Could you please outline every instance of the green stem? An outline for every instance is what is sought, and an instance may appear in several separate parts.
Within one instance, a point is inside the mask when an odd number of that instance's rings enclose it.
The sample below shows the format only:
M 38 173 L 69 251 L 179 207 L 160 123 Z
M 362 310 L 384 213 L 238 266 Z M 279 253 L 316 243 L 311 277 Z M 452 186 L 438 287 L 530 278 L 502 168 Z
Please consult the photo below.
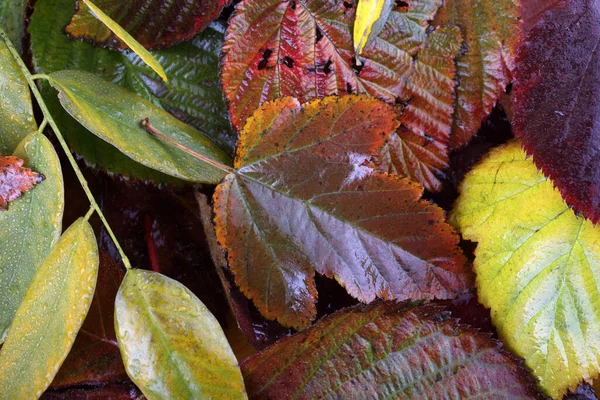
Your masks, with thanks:
M 93 209 L 95 208 L 91 207 L 90 208 L 87 214 L 85 215 L 84 220 L 87 221 L 88 221 L 91 216 L 95 210 Z
M 42 134 L 48 123 L 48 120 L 45 118 L 44 118 L 38 129 L 37 133 L 40 134 Z
M 87 182 L 76 162 L 69 148 L 45 103 L 35 83 L 31 74 L 3 29 L 0 26 L 0 35 L 6 44 L 13 57 L 19 66 L 28 83 L 33 94 L 43 114 L 46 121 L 52 128 L 71 165 L 74 170 L 79 181 L 93 209 L 97 212 L 109 235 L 113 241 L 119 253 L 126 268 L 131 270 L 131 265 L 128 258 L 125 254 L 120 245 L 99 206 L 92 194 L 90 190 Z M 38 78 L 48 79 L 47 75 L 40 74 L 34 76 Z

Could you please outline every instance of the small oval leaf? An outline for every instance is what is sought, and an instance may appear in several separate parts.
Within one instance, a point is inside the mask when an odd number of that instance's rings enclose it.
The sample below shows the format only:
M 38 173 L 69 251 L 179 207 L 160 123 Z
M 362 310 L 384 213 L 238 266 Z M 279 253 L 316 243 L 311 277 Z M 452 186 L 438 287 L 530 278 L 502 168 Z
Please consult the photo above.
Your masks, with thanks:
M 216 319 L 194 294 L 181 284 L 160 274 L 142 270 L 130 270 L 126 275 L 118 292 L 115 304 L 115 330 L 128 375 L 149 399 L 177 399 L 190 398 L 246 399 L 243 380 L 237 361 Z
M 197 130 L 177 119 L 167 112 L 123 87 L 107 81 L 96 75 L 82 71 L 61 71 L 50 74 L 50 82 L 59 92 L 59 100 L 68 113 L 94 134 L 117 148 L 132 159 L 146 166 L 167 174 L 184 180 L 207 183 L 217 183 L 225 176 L 224 172 L 198 160 L 182 151 L 162 142 L 154 137 L 140 126 L 140 121 L 149 118 L 151 124 L 161 132 L 187 147 L 218 162 L 229 165 L 231 161 L 224 151 Z
M 95 288 L 99 262 L 97 245 L 93 230 L 87 221 L 80 218 L 63 234 L 36 274 L 16 314 L 10 331 L 0 354 L 0 400 L 14 400 L 38 399 L 50 384 L 70 350 L 89 309 Z
M 0 283 L 0 342 L 1 344 L 10 326 L 14 315 L 39 267 L 59 238 L 62 228 L 62 219 L 64 207 L 64 192 L 62 172 L 58 157 L 52 145 L 43 134 L 34 133 L 25 138 L 17 148 L 14 155 L 24 160 L 24 165 L 44 175 L 45 179 L 31 191 L 12 203 L 7 211 L 0 212 Z

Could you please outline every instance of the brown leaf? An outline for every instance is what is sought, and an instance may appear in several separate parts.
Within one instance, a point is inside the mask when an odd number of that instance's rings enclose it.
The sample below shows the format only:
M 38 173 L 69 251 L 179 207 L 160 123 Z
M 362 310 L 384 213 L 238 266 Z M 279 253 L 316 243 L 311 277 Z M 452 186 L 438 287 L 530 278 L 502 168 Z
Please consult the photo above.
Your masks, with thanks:
M 21 197 L 23 193 L 29 191 L 37 184 L 44 180 L 44 176 L 27 168 L 23 167 L 23 160 L 13 156 L 4 156 L 0 154 L 0 211 L 8 209 L 9 203 Z

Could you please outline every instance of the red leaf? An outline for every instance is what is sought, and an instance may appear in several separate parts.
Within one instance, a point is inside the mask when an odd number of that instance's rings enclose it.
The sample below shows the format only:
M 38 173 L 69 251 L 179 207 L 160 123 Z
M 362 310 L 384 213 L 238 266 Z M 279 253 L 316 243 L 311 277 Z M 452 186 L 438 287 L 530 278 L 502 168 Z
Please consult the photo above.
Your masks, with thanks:
M 16 157 L 10 156 L 2 156 L 0 153 L 0 211 L 8 209 L 9 203 L 21 197 L 21 195 L 31 189 L 37 184 L 44 180 L 44 176 L 27 168 L 23 167 L 24 161 Z
M 521 138 L 524 148 L 544 174 L 552 179 L 567 203 L 595 223 L 600 222 L 600 100 L 600 0 L 573 0 L 560 3 L 551 9 L 530 32 L 518 51 L 516 78 L 514 89 L 514 126 L 516 135 Z
M 94 4 L 104 11 L 146 48 L 161 46 L 169 46 L 191 38 L 209 25 L 212 20 L 218 17 L 224 6 L 231 0 L 199 0 L 195 1 L 183 0 L 95 0 Z M 74 38 L 81 38 L 114 48 L 126 48 L 120 41 L 104 24 L 94 17 L 87 6 L 78 0 L 78 9 L 64 31 Z
M 245 361 L 242 367 L 249 399 L 388 398 L 437 399 L 442 398 L 486 398 L 531 399 L 539 396 L 527 370 L 508 353 L 501 349 L 501 344 L 487 335 L 459 324 L 440 307 L 429 305 L 414 308 L 406 304 L 380 303 L 376 305 L 350 308 L 325 318 L 313 326 L 295 335 L 281 340 L 260 354 Z

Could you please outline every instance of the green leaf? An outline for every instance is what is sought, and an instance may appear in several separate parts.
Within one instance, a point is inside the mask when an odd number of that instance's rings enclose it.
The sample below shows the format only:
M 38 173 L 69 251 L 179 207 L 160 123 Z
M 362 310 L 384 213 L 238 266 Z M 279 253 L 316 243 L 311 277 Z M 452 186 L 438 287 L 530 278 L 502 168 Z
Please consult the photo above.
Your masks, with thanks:
M 0 39 L 0 153 L 7 154 L 11 154 L 22 140 L 28 135 L 37 130 L 37 126 L 34 119 L 31 102 L 29 88 L 26 80 L 4 41 Z M 0 1 L 0 15 L 2 15 L 1 0 Z
M 169 72 L 169 82 L 165 83 L 132 51 L 115 52 L 77 40 L 69 40 L 62 30 L 69 22 L 74 12 L 75 4 L 74 0 L 37 0 L 35 6 L 30 25 L 32 60 L 37 73 L 50 73 L 66 69 L 83 70 L 96 73 L 131 90 L 204 132 L 229 153 L 233 154 L 235 136 L 230 125 L 219 84 L 218 59 L 223 40 L 223 29 L 218 25 L 214 25 L 189 41 L 170 48 L 151 52 Z M 174 179 L 135 162 L 89 132 L 65 112 L 59 104 L 55 91 L 42 81 L 42 93 L 53 116 L 74 152 L 82 156 L 88 164 L 105 169 L 112 173 L 145 180 L 150 179 L 156 182 L 173 181 Z
M 14 46 L 21 52 L 21 44 L 25 31 L 24 25 L 26 8 L 28 1 L 26 0 L 0 0 L 0 27 L 5 30 Z
M 12 203 L 8 210 L 0 213 L 0 285 L 0 344 L 7 333 L 14 315 L 39 267 L 59 238 L 62 228 L 62 219 L 64 207 L 64 195 L 63 180 L 60 162 L 52 145 L 45 136 L 39 133 L 35 133 L 26 137 L 17 148 L 14 155 L 24 160 L 25 166 L 43 174 L 45 178 L 35 189 L 28 192 Z
M 71 348 L 90 306 L 95 288 L 99 262 L 96 241 L 93 231 L 88 222 L 80 218 L 63 234 L 37 272 L 15 316 L 13 324 L 0 353 L 0 400 L 26 400 L 39 398 L 50 384 Z
M 359 58 L 363 50 L 379 33 L 385 24 L 394 4 L 394 0 L 359 0 L 358 2 L 354 25 L 353 34 L 354 46 L 356 54 L 357 64 L 361 65 Z
M 576 215 L 565 203 L 551 181 L 538 172 L 531 158 L 527 158 L 518 141 L 513 142 L 495 150 L 468 174 L 461 186 L 461 193 L 452 215 L 453 222 L 462 232 L 464 238 L 478 243 L 474 265 L 480 302 L 491 309 L 492 320 L 501 338 L 511 350 L 524 359 L 548 395 L 558 399 L 569 389 L 574 389 L 582 379 L 592 380 L 600 371 L 600 227 Z
M 387 302 L 346 309 L 324 318 L 313 326 L 290 337 L 282 339 L 261 353 L 245 361 L 242 366 L 249 397 L 253 399 L 516 399 L 532 399 L 537 397 L 534 384 L 526 369 L 506 351 L 502 350 L 499 342 L 486 335 L 461 325 L 439 306 L 431 305 L 416 307 L 410 305 Z
M 100 9 L 94 5 L 90 0 L 83 0 L 83 4 L 89 8 L 94 16 L 104 23 L 114 34 L 126 44 L 149 66 L 166 82 L 168 79 L 163 68 L 156 58 L 149 52 L 135 39 Z
M 160 141 L 139 125 L 141 121 L 148 118 L 153 127 L 190 149 L 221 163 L 230 164 L 230 158 L 209 139 L 196 130 L 155 105 L 121 86 L 108 82 L 94 74 L 82 71 L 60 71 L 50 74 L 50 84 L 59 91 L 59 100 L 68 113 L 97 136 L 115 146 L 122 152 L 137 162 L 171 176 L 190 181 L 208 183 L 217 183 L 225 176 L 224 172 Z
M 141 270 L 129 270 L 122 283 L 115 302 L 115 330 L 128 375 L 149 399 L 246 399 L 242 376 L 236 359 L 217 320 L 197 297 L 183 285 L 160 274 Z

